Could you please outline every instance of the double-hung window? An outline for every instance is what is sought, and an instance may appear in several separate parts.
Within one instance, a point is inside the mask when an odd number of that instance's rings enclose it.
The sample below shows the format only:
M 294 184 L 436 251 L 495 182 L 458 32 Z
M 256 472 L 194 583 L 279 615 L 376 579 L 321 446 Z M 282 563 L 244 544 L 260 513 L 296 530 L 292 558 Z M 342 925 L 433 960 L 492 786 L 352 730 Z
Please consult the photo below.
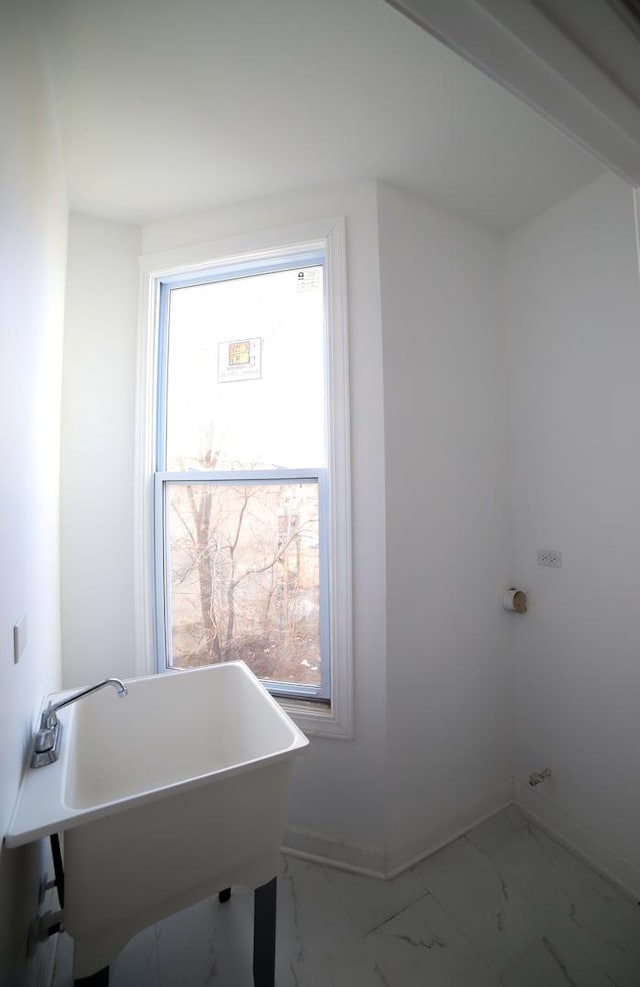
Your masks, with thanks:
M 347 376 L 344 307 L 342 225 L 337 223 L 321 238 L 216 258 L 150 276 L 154 363 L 153 526 L 154 637 L 159 670 L 192 668 L 242 658 L 272 693 L 322 732 L 348 736 L 350 704 L 350 610 Z

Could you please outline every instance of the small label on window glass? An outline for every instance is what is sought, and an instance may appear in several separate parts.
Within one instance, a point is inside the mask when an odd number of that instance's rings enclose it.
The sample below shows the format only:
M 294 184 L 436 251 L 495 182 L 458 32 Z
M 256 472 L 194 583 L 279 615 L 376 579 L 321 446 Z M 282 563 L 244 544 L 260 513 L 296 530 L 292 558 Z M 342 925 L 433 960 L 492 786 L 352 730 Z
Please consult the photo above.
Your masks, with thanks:
M 218 343 L 218 382 L 259 379 L 261 376 L 261 369 L 262 341 L 260 337 L 234 340 Z
M 316 267 L 297 271 L 297 286 L 298 292 L 314 290 L 318 289 L 320 281 L 320 269 Z

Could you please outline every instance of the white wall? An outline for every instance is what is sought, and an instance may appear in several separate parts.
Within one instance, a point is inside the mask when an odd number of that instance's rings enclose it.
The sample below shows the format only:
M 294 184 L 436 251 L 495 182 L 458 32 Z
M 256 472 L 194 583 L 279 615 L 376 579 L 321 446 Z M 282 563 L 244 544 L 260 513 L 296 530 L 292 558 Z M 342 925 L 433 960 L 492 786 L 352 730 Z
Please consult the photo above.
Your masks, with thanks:
M 517 626 L 516 775 L 520 802 L 640 895 L 640 789 L 638 785 L 638 751 L 640 747 L 640 594 L 638 578 L 640 551 L 640 293 L 631 190 L 612 176 L 603 177 L 508 237 L 508 321 L 511 337 L 511 409 L 516 579 L 529 592 L 530 612 Z M 535 563 L 537 548 L 555 548 L 563 553 L 562 569 L 542 568 Z M 553 779 L 532 791 L 525 786 L 530 771 L 551 767 Z
M 309 755 L 295 764 L 287 845 L 349 863 L 387 872 L 445 841 L 511 797 L 513 771 L 521 784 L 532 770 L 551 766 L 554 779 L 541 790 L 517 789 L 521 803 L 629 886 L 637 888 L 640 797 L 633 783 L 633 753 L 640 739 L 635 706 L 640 676 L 636 645 L 640 622 L 634 580 L 640 528 L 634 521 L 640 492 L 638 378 L 640 351 L 638 278 L 630 191 L 607 176 L 503 240 L 380 183 L 361 182 L 294 193 L 147 225 L 141 233 L 144 254 L 344 213 L 347 220 L 352 429 L 355 688 L 355 740 L 347 742 L 314 738 Z M 134 428 L 136 230 L 76 216 L 72 228 L 65 410 L 64 507 L 67 681 L 134 673 L 130 551 L 133 472 L 129 470 Z M 499 606 L 502 591 L 515 583 L 530 593 L 530 612 L 523 618 L 506 615 Z M 106 501 L 96 479 L 105 458 L 123 477 L 115 499 Z M 112 310 L 102 311 L 91 304 L 105 267 L 113 272 Z M 562 570 L 541 569 L 534 564 L 537 546 L 563 550 Z M 113 527 L 107 540 L 96 530 L 88 503 Z M 105 569 L 84 587 L 82 573 L 101 555 Z M 74 428 L 84 406 L 90 415 L 86 428 Z M 518 668 L 515 706 L 512 655 Z
M 137 261 L 140 250 L 140 229 L 72 213 L 69 230 L 68 281 L 65 320 L 61 468 L 61 517 L 62 639 L 64 659 L 64 685 L 68 688 L 86 685 L 105 676 L 125 676 L 134 674 L 133 498 L 137 312 L 139 283 Z
M 502 239 L 381 183 L 379 187 L 379 213 L 385 409 L 387 572 L 387 706 L 389 799 L 388 864 L 392 868 L 435 846 L 512 799 L 510 633 L 513 619 L 501 609 L 501 594 L 510 585 L 508 437 L 505 412 L 507 394 L 505 344 L 501 305 L 503 264 Z
M 385 611 L 382 369 L 375 183 L 365 182 L 293 193 L 145 226 L 141 251 L 147 253 L 339 215 L 346 215 L 352 410 L 353 584 L 356 740 L 313 740 L 310 752 L 296 763 L 292 788 L 287 841 L 291 846 L 378 869 L 383 867 L 384 813 L 380 771 L 385 757 Z M 63 446 L 63 552 L 65 685 L 73 685 L 109 674 L 134 675 L 131 563 L 133 548 L 132 515 L 134 475 L 131 458 L 135 431 L 134 392 L 137 304 L 133 296 L 137 282 L 136 231 L 84 217 L 72 217 L 68 279 Z M 111 272 L 110 296 L 104 297 L 105 277 Z M 115 489 L 104 481 L 114 474 L 119 478 Z
M 290 847 L 378 870 L 394 869 L 511 798 L 510 725 L 512 691 L 508 659 L 510 620 L 500 608 L 500 596 L 509 583 L 509 540 L 505 352 L 500 306 L 501 239 L 379 183 L 362 182 L 283 195 L 145 226 L 141 250 L 146 254 L 334 215 L 346 215 L 352 436 L 355 740 L 348 742 L 313 738 L 311 752 L 295 766 L 287 839 Z M 93 675 L 136 673 L 130 645 L 131 583 L 113 578 L 125 548 L 109 553 L 110 537 L 95 528 L 94 505 L 131 539 L 128 505 L 133 502 L 133 475 L 121 461 L 122 486 L 116 504 L 105 504 L 99 475 L 104 442 L 114 450 L 134 433 L 133 406 L 125 397 L 133 371 L 130 274 L 134 234 L 108 224 L 76 217 L 72 220 L 65 375 L 64 484 L 64 546 L 65 628 L 74 624 L 73 637 L 65 632 L 65 682 L 87 680 L 83 665 L 92 661 Z M 118 314 L 92 311 L 96 277 L 106 264 L 113 264 L 113 301 Z M 101 593 L 82 582 L 96 557 L 104 558 Z M 68 573 L 72 542 L 76 560 L 83 559 L 72 581 Z M 91 409 L 87 427 L 74 427 L 82 406 Z M 107 358 L 114 334 L 122 342 L 114 360 Z M 107 412 L 117 403 L 117 436 Z M 101 627 L 100 642 L 92 643 L 94 627 Z M 385 512 L 385 483 L 391 499 Z M 115 649 L 124 665 L 115 667 Z
M 30 734 L 42 696 L 59 686 L 60 663 L 58 513 L 58 464 L 63 294 L 67 220 L 66 197 L 56 127 L 35 5 L 28 1 L 0 6 L 0 124 L 3 140 L 0 180 L 0 417 L 0 687 L 2 710 L 0 718 L 0 829 L 4 834 L 14 805 Z M 25 983 L 24 959 L 27 925 L 36 913 L 40 847 L 19 851 L 2 850 L 0 857 L 0 969 L 2 982 Z M 13 624 L 20 615 L 27 617 L 27 643 L 19 665 L 13 663 Z

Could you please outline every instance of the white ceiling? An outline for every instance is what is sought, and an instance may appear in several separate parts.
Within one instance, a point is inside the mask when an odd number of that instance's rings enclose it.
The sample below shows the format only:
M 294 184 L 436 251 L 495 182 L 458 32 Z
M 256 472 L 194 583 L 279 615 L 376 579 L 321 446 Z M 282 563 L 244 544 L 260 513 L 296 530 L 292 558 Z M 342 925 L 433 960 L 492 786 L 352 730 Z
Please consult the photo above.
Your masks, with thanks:
M 233 201 L 346 179 L 377 176 L 497 231 L 509 231 L 601 174 L 603 167 L 518 100 L 380 0 L 136 0 L 41 0 L 51 53 L 72 208 L 126 222 L 143 222 Z

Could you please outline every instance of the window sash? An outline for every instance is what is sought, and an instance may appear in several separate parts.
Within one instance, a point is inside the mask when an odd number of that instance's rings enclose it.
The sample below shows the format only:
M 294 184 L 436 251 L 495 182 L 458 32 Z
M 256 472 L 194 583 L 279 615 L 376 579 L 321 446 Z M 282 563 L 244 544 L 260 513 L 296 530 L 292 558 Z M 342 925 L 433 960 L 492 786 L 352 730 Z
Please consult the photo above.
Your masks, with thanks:
M 339 215 L 151 252 L 140 257 L 140 307 L 136 401 L 136 472 L 134 520 L 136 675 L 148 675 L 158 668 L 158 648 L 156 638 L 156 598 L 154 508 L 154 472 L 160 467 L 156 458 L 159 394 L 159 307 L 161 286 L 188 277 L 202 278 L 201 272 L 237 267 L 239 263 L 263 263 L 291 257 L 296 267 L 304 255 L 322 252 L 325 258 L 325 282 L 327 330 L 327 414 L 329 529 L 329 558 L 331 698 L 330 705 L 291 697 L 280 699 L 281 705 L 309 735 L 348 740 L 354 737 L 353 614 L 349 371 L 346 220 Z
M 321 679 L 319 687 L 267 679 L 260 679 L 273 695 L 290 698 L 309 699 L 331 702 L 330 615 L 328 492 L 328 472 L 326 468 L 314 469 L 299 469 L 212 471 L 157 471 L 154 475 L 154 516 L 156 641 L 159 673 L 171 668 L 172 616 L 167 514 L 168 510 L 167 489 L 169 485 L 192 483 L 235 486 L 314 482 L 318 484 L 319 598 L 319 620 L 321 663 Z
M 157 393 L 155 451 L 156 470 L 166 470 L 167 436 L 167 412 L 170 302 L 172 290 L 198 285 L 220 282 L 266 274 L 317 266 L 323 267 L 325 274 L 325 293 L 324 306 L 325 310 L 324 343 L 326 362 L 329 358 L 329 336 L 327 323 L 326 272 L 326 259 L 325 250 L 312 247 L 305 247 L 267 258 L 244 258 L 239 261 L 225 263 L 196 271 L 163 277 L 159 282 L 158 307 Z M 328 382 L 325 378 L 325 444 L 327 440 L 327 412 L 330 402 Z

